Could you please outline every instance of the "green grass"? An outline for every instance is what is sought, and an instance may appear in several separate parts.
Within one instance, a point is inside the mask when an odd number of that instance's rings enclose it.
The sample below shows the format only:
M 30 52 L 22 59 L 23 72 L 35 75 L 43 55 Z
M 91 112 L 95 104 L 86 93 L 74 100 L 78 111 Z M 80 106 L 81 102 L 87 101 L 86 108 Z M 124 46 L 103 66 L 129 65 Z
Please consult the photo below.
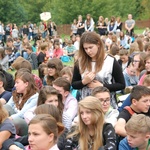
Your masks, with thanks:
M 74 63 L 74 61 L 72 60 L 68 62 L 63 62 L 64 67 L 65 66 L 69 66 L 72 67 Z M 8 72 L 14 76 L 16 72 L 16 70 L 9 70 L 6 72 Z M 32 70 L 32 73 L 38 75 L 38 70 Z
M 74 62 L 72 58 L 72 60 L 68 62 L 63 62 L 64 66 L 73 66 Z M 136 33 L 134 34 L 142 34 L 144 30 L 144 29 L 135 28 L 134 32 Z M 66 37 L 70 38 L 69 37 L 69 35 L 66 35 L 62 34 L 61 37 L 63 39 Z M 38 75 L 38 70 L 32 70 L 32 73 Z M 12 74 L 14 77 L 14 75 L 16 71 L 12 71 L 8 70 L 8 72 Z
M 144 30 L 145 29 L 135 29 L 134 33 L 135 31 L 135 34 L 142 34 Z

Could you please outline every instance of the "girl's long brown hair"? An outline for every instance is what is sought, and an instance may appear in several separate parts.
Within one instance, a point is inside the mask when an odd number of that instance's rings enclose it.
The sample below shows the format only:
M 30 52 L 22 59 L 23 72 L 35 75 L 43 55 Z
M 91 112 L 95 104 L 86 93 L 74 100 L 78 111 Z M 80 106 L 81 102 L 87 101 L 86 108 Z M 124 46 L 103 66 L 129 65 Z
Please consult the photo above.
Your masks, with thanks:
M 53 76 L 51 76 L 47 75 L 47 82 L 46 80 L 47 84 L 47 85 L 51 85 L 52 87 L 52 82 L 57 78 L 60 76 L 60 72 L 63 68 L 63 64 L 60 59 L 56 58 L 53 58 L 49 60 L 47 64 L 47 66 L 48 68 L 53 67 L 56 69 L 56 74 Z
M 38 106 L 42 104 L 44 104 L 47 99 L 47 96 L 50 95 L 56 95 L 58 98 L 58 107 L 60 115 L 61 116 L 62 116 L 64 107 L 64 105 L 62 101 L 62 96 L 56 89 L 51 86 L 45 86 L 40 90 L 39 95 L 37 105 Z
M 80 74 L 81 73 L 82 73 L 87 69 L 89 71 L 93 70 L 92 69 L 92 63 L 91 65 L 92 60 L 91 57 L 88 56 L 84 49 L 83 44 L 86 43 L 91 44 L 95 44 L 99 46 L 98 51 L 96 57 L 95 73 L 99 72 L 102 68 L 104 60 L 105 55 L 104 46 L 102 40 L 101 40 L 99 35 L 95 32 L 85 32 L 82 36 L 80 41 L 79 56 Z
M 20 79 L 24 82 L 28 82 L 28 86 L 26 90 L 26 93 L 24 94 L 22 93 L 22 100 L 20 104 L 19 105 L 19 101 L 20 95 L 21 93 L 17 93 L 17 92 L 15 89 L 12 94 L 13 95 L 13 99 L 17 108 L 21 110 L 26 102 L 32 95 L 36 94 L 36 93 L 38 90 L 35 84 L 35 81 L 32 74 L 28 72 L 24 72 L 20 71 L 20 72 L 18 71 L 15 77 L 15 82 L 16 80 L 16 79 Z

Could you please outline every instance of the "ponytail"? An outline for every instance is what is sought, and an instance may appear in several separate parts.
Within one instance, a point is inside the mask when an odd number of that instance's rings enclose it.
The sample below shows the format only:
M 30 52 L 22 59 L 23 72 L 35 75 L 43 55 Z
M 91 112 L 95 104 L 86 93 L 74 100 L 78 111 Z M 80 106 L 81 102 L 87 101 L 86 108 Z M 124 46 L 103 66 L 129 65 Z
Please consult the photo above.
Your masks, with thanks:
M 57 122 L 58 132 L 59 136 L 64 130 L 64 126 L 61 122 Z

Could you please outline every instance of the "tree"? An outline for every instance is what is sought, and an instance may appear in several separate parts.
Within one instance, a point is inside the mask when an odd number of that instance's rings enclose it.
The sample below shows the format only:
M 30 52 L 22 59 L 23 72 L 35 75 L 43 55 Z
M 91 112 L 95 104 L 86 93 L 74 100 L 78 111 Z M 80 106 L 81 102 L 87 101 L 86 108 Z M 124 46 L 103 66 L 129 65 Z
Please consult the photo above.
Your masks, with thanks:
M 40 13 L 45 12 L 51 12 L 52 18 L 53 21 L 57 24 L 71 24 L 73 20 L 73 19 L 77 19 L 78 15 L 83 15 L 83 21 L 88 13 L 94 18 L 95 22 L 97 22 L 99 16 L 101 15 L 105 17 L 109 18 L 112 16 L 120 16 L 122 20 L 123 21 L 127 19 L 127 15 L 130 13 L 132 14 L 135 20 L 138 19 L 149 19 L 150 17 L 150 5 L 149 0 L 124 0 L 126 1 L 120 0 L 100 0 L 102 1 L 96 0 L 43 0 L 35 0 L 37 1 L 31 0 L 18 0 L 8 1 L 0 0 L 0 7 L 1 5 L 0 11 L 1 21 L 5 23 L 6 22 L 17 22 L 17 23 L 30 21 L 34 23 L 34 22 L 38 23 L 40 20 Z
M 27 17 L 27 15 L 23 8 L 19 2 L 18 0 L 13 0 L 15 1 L 0 1 L 0 7 L 1 5 L 0 11 L 1 21 L 4 23 L 10 22 L 13 23 L 25 22 L 27 19 L 26 15 Z

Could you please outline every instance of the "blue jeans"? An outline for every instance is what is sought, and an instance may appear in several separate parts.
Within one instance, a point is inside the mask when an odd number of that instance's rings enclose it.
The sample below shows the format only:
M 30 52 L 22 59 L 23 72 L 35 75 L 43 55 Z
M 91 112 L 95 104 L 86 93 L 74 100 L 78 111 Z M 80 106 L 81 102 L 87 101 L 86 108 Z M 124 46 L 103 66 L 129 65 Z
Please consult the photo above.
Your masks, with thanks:
M 18 142 L 14 142 L 15 145 L 24 150 L 25 150 L 24 146 L 20 143 Z
M 2 33 L 1 35 L 0 33 L 0 39 L 2 42 L 3 37 Z
M 26 59 L 28 58 L 28 53 L 27 52 L 23 52 L 23 58 Z
M 15 56 L 17 59 L 20 55 L 20 53 L 18 52 L 17 53 L 16 51 Z

